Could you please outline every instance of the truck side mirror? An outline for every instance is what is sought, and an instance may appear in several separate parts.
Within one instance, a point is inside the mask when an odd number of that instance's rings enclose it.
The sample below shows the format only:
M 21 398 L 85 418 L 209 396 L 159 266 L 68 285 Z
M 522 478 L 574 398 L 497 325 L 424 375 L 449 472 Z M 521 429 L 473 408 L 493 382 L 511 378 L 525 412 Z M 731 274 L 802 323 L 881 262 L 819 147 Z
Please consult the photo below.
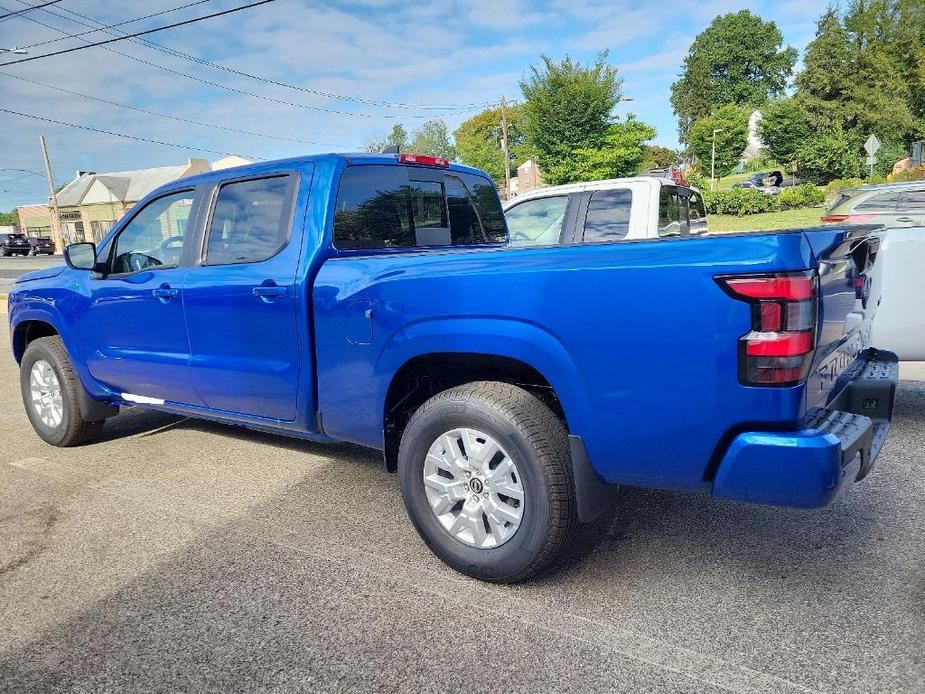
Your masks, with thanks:
M 96 265 L 96 247 L 94 243 L 86 242 L 69 244 L 64 250 L 64 257 L 67 265 L 73 269 L 84 270 L 93 270 Z

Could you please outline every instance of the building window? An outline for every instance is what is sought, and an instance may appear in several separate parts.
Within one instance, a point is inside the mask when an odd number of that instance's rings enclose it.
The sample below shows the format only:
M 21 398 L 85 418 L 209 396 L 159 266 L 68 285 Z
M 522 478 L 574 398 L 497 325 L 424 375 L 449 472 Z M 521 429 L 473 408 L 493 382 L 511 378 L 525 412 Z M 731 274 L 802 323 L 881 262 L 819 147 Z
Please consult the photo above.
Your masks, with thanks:
M 114 220 L 95 220 L 91 222 L 91 231 L 94 241 L 99 242 L 111 229 L 114 223 Z

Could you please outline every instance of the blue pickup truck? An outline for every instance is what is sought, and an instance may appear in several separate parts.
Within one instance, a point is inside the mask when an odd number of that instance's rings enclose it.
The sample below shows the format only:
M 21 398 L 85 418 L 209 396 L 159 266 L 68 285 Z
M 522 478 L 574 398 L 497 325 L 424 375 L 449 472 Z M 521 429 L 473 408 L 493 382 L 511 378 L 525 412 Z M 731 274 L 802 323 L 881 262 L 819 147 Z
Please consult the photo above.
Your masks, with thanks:
M 822 506 L 869 471 L 889 427 L 897 373 L 896 357 L 866 344 L 877 301 L 877 236 L 866 226 L 740 235 L 681 235 L 636 241 L 556 243 L 511 247 L 497 191 L 485 173 L 430 156 L 359 154 L 303 157 L 214 172 L 175 181 L 144 198 L 99 244 L 72 244 L 64 266 L 23 275 L 9 296 L 10 332 L 26 410 L 38 436 L 55 446 L 89 443 L 119 407 L 132 406 L 225 422 L 321 442 L 347 441 L 382 450 L 386 468 L 397 472 L 408 513 L 429 548 L 453 568 L 484 580 L 511 582 L 526 579 L 554 561 L 579 525 L 610 505 L 615 485 L 704 491 L 717 497 L 805 508 Z

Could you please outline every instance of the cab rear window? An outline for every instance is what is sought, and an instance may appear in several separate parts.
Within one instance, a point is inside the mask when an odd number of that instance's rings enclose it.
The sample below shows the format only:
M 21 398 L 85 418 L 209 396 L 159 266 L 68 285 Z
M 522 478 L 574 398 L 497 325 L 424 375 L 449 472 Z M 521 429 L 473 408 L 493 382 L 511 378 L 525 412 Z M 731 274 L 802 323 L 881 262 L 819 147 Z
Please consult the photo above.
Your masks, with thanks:
M 339 249 L 380 249 L 468 245 L 503 242 L 506 237 L 506 227 L 498 195 L 492 183 L 485 178 L 464 172 L 444 171 L 407 166 L 349 166 L 343 174 L 337 196 L 334 223 L 334 244 Z

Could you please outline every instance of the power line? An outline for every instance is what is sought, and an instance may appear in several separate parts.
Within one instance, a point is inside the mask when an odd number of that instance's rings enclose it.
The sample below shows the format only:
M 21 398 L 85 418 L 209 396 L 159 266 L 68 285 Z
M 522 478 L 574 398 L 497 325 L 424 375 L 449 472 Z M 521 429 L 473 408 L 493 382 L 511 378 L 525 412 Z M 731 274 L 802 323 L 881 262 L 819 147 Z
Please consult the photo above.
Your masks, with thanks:
M 121 133 L 57 120 L 45 117 L 4 108 L 0 108 L 0 112 L 69 127 L 137 141 L 188 150 L 195 150 L 215 154 L 230 156 L 239 155 L 254 159 L 258 158 L 251 155 L 244 155 L 189 145 L 185 145 Z
M 349 149 L 347 146 L 302 139 L 281 136 L 234 128 L 213 123 L 195 120 L 130 105 L 60 87 L 0 70 L 0 75 L 59 92 L 83 98 L 97 102 L 146 114 L 165 119 L 247 135 L 297 143 L 328 146 Z
M 0 15 L 0 21 L 6 20 L 10 17 L 25 13 L 35 9 L 39 9 L 61 2 L 61 0 L 52 0 L 39 5 L 29 6 L 22 9 L 14 11 L 8 11 L 7 14 Z
M 17 47 L 21 49 L 27 49 L 59 42 L 72 38 L 77 38 L 85 35 L 90 34 L 152 18 L 160 16 L 205 3 L 211 2 L 211 0 L 196 0 L 196 1 L 143 16 L 109 25 L 98 28 L 93 28 L 86 31 L 76 33 L 44 41 Z
M 221 11 L 207 15 L 178 22 L 167 25 L 129 34 L 127 34 L 103 41 L 88 43 L 84 45 L 11 61 L 0 63 L 0 67 L 18 64 L 69 53 L 107 44 L 186 25 L 234 13 L 239 11 L 274 2 L 276 0 L 258 0 L 249 4 Z
M 301 86 L 282 81 L 253 74 L 211 61 L 144 39 L 132 40 L 132 42 L 184 59 L 238 76 L 269 84 L 326 98 L 388 108 L 423 111 L 455 111 L 443 114 L 449 116 L 483 108 L 495 102 L 488 102 L 440 106 L 386 101 L 340 94 Z M 97 20 L 65 7 L 60 9 L 69 14 L 85 19 L 97 25 L 103 24 Z M 49 10 L 43 10 L 48 14 L 88 27 L 93 26 Z M 109 35 L 119 35 L 108 30 Z M 101 31 L 112 27 L 101 27 Z M 429 116 L 414 116 L 421 118 Z M 18 1 L 25 4 L 25 0 Z
M 103 46 L 102 49 L 109 52 L 129 59 L 134 61 L 189 80 L 237 94 L 265 101 L 302 109 L 341 115 L 375 119 L 379 118 L 390 119 L 395 119 L 399 116 L 386 114 L 379 116 L 372 114 L 344 111 L 297 103 L 251 92 L 233 87 L 164 66 L 142 58 L 123 52 L 108 46 Z M 22 15 L 21 18 L 53 30 L 63 34 L 68 33 L 59 28 L 26 15 Z M 58 14 L 43 9 L 43 11 L 67 20 L 89 26 Z M 86 43 L 91 43 L 86 39 L 78 38 Z M 410 116 L 415 118 L 421 116 Z M 0 9 L 4 9 L 1 5 Z

